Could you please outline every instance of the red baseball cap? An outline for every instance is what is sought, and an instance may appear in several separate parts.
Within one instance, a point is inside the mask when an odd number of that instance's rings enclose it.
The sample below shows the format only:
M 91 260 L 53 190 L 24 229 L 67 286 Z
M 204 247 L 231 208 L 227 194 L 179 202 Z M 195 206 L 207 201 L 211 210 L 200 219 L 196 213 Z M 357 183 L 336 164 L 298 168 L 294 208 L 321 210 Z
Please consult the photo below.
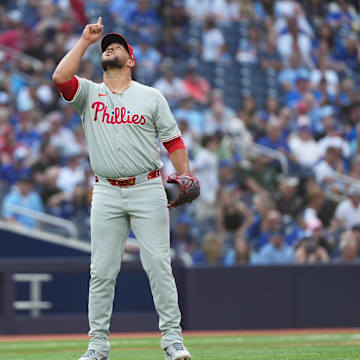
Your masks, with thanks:
M 119 43 L 123 45 L 129 54 L 132 60 L 135 62 L 135 58 L 133 49 L 128 43 L 126 39 L 121 34 L 117 33 L 107 33 L 103 38 L 101 42 L 101 48 L 103 53 L 111 43 Z

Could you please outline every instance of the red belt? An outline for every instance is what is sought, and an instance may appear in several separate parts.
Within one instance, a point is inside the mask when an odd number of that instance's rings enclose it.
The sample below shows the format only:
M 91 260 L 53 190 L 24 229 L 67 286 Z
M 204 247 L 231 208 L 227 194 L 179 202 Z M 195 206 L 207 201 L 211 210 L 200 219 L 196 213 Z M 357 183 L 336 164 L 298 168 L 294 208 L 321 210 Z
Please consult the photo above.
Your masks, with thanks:
M 107 177 L 107 180 L 111 185 L 121 187 L 133 186 L 140 183 L 160 176 L 160 171 L 158 170 L 154 170 L 154 171 L 136 176 L 127 178 L 109 179 Z

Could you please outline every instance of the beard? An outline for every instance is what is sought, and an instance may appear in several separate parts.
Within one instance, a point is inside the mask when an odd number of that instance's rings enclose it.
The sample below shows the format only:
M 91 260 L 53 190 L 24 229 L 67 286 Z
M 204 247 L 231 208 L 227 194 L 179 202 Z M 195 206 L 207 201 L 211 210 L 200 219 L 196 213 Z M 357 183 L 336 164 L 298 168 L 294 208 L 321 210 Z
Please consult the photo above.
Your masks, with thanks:
M 116 57 L 113 58 L 108 60 L 109 59 L 102 59 L 101 64 L 102 69 L 105 71 L 106 71 L 109 69 L 119 69 L 123 68 L 126 63 L 126 59 L 120 59 Z

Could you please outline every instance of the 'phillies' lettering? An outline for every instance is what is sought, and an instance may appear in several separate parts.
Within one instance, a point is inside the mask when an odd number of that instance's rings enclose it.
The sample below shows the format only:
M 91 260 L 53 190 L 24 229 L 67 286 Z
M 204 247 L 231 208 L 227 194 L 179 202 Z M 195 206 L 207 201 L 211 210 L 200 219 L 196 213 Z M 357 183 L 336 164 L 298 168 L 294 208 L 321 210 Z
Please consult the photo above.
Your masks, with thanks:
M 145 125 L 146 121 L 145 117 L 143 115 L 135 114 L 131 115 L 129 110 L 128 110 L 123 105 L 121 108 L 115 107 L 111 113 L 107 111 L 108 107 L 102 102 L 98 101 L 92 104 L 90 108 L 95 109 L 94 119 L 92 120 L 97 121 L 98 119 L 98 113 L 101 114 L 102 112 L 101 122 L 109 124 L 126 124 Z

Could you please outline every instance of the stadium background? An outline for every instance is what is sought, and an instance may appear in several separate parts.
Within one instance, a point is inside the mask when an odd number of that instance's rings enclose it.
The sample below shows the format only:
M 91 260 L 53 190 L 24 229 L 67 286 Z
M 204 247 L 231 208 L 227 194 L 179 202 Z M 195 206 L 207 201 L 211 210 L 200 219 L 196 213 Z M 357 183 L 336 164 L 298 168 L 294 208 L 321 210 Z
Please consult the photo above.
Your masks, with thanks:
M 214 311 L 210 303 L 204 308 L 202 321 L 194 322 L 214 283 L 220 284 L 218 291 L 226 295 L 220 305 L 223 309 L 241 303 L 242 324 L 237 317 L 218 318 L 218 328 L 257 328 L 312 326 L 355 326 L 360 324 L 358 316 L 341 313 L 329 320 L 327 314 L 334 304 L 351 314 L 360 298 L 355 282 L 360 252 L 360 128 L 359 55 L 360 15 L 358 1 L 285 1 L 188 0 L 180 1 L 140 0 L 136 1 L 114 0 L 85 1 L 77 0 L 2 1 L 0 8 L 0 193 L 2 207 L 0 265 L 3 314 L 9 314 L 15 300 L 27 300 L 31 281 L 14 277 L 15 273 L 38 273 L 56 271 L 74 262 L 71 257 L 82 257 L 74 272 L 84 272 L 80 278 L 72 277 L 73 288 L 83 285 L 82 296 L 86 293 L 86 274 L 89 238 L 89 216 L 93 178 L 90 168 L 80 119 L 73 109 L 61 100 L 51 80 L 55 66 L 81 35 L 84 26 L 102 16 L 105 32 L 121 32 L 134 47 L 136 61 L 135 78 L 142 83 L 156 87 L 164 93 L 182 130 L 184 141 L 189 151 L 192 171 L 202 182 L 202 194 L 196 203 L 171 211 L 171 241 L 179 286 L 189 295 L 198 286 L 197 307 L 186 298 L 182 307 L 189 328 L 210 328 L 217 325 L 204 322 L 205 314 Z M 124 275 L 125 288 L 136 293 L 121 303 L 120 311 L 152 310 L 151 295 L 140 295 L 147 282 L 135 269 L 138 262 L 136 241 L 129 239 L 129 276 Z M 100 48 L 96 43 L 86 54 L 78 75 L 101 82 Z M 253 299 L 268 295 L 267 281 L 274 293 L 281 294 L 282 302 L 275 296 L 269 303 L 274 311 L 273 318 L 268 310 L 261 317 L 263 322 L 255 323 L 252 312 L 244 319 Z M 51 290 L 43 279 L 44 299 L 66 290 L 70 279 L 53 278 Z M 84 311 L 85 296 L 65 306 L 51 300 L 54 311 Z M 308 321 L 300 306 L 303 293 L 319 301 L 311 313 L 311 304 L 305 305 Z M 39 311 L 17 308 L 17 312 L 35 318 L 52 311 L 42 307 Z M 12 329 L 9 320 L 1 332 L 30 332 L 31 326 L 25 324 Z M 163 178 L 173 171 L 165 150 L 162 147 Z M 239 288 L 230 290 L 225 280 L 230 277 Z M 23 212 L 24 208 L 54 216 L 49 217 Z M 331 305 L 319 314 L 325 299 L 332 299 Z M 320 283 L 328 290 L 328 294 L 315 293 Z M 60 265 L 51 259 L 61 256 Z M 172 189 L 166 188 L 170 198 Z

